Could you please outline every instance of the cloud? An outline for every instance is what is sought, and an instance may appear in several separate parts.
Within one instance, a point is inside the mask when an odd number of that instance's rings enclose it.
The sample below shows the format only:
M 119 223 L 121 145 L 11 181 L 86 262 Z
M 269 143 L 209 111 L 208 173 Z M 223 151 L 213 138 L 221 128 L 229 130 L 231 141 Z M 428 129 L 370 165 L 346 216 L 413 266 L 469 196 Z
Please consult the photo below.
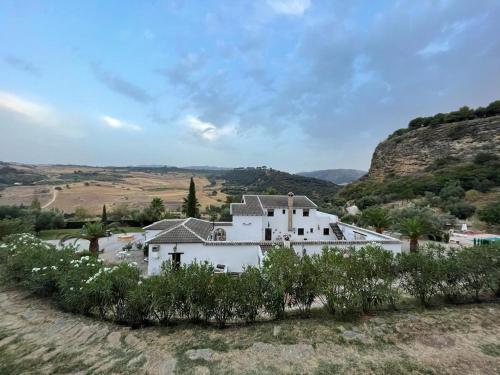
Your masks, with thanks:
M 40 70 L 36 65 L 29 61 L 15 56 L 9 55 L 3 58 L 4 62 L 16 69 L 33 75 L 38 76 L 42 75 Z
M 81 118 L 73 116 L 58 110 L 49 105 L 36 102 L 22 97 L 13 93 L 4 91 L 0 91 L 0 126 L 3 125 L 17 127 L 31 126 L 34 128 L 43 129 L 47 134 L 71 137 L 80 137 L 84 135 L 83 124 Z M 24 135 L 28 138 L 31 134 L 29 133 Z
M 94 74 L 97 79 L 111 90 L 116 92 L 137 102 L 145 104 L 153 102 L 154 98 L 144 89 L 104 69 L 98 64 L 92 64 L 92 70 Z
M 111 116 L 104 115 L 100 117 L 102 121 L 105 125 L 114 129 L 120 129 L 138 131 L 143 130 L 140 126 L 111 117 Z
M 276 13 L 294 16 L 302 16 L 306 10 L 311 6 L 311 0 L 268 0 L 267 2 Z
M 202 139 L 209 141 L 214 141 L 222 137 L 235 135 L 237 131 L 237 127 L 233 125 L 227 125 L 219 127 L 209 122 L 205 122 L 201 120 L 194 116 L 188 115 L 184 120 L 184 125 L 190 129 L 190 131 Z
M 2 109 L 23 117 L 31 122 L 37 123 L 45 125 L 50 125 L 55 116 L 55 112 L 50 107 L 33 102 L 16 95 L 8 92 L 0 91 L 0 109 Z

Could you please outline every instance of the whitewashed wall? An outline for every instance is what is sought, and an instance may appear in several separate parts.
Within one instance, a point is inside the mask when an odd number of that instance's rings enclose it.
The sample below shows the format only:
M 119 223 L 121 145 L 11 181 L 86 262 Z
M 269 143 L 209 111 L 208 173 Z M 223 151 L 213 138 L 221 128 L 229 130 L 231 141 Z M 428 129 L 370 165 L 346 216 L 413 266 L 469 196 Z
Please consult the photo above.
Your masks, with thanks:
M 181 258 L 181 263 L 188 264 L 194 261 L 208 261 L 214 265 L 223 264 L 227 266 L 228 272 L 242 272 L 245 266 L 250 265 L 258 266 L 259 245 L 243 245 L 233 246 L 229 245 L 213 246 L 209 246 L 199 243 L 177 244 L 177 252 L 182 253 Z M 151 247 L 155 245 L 150 245 L 150 253 L 148 267 L 148 275 L 155 275 L 160 272 L 162 263 L 172 258 L 168 253 L 173 252 L 174 244 L 161 244 L 159 254 L 158 259 L 151 251 Z
M 263 216 L 233 216 L 233 226 L 222 227 L 226 230 L 227 241 L 259 241 L 263 240 L 264 236 L 263 227 Z

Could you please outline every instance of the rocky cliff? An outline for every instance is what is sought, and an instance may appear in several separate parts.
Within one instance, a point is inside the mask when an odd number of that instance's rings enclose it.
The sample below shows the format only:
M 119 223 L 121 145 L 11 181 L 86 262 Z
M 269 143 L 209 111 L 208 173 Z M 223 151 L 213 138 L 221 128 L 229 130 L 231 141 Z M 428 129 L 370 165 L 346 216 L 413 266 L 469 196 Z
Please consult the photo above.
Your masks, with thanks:
M 401 135 L 392 137 L 380 143 L 376 148 L 372 158 L 370 169 L 368 173 L 368 178 L 380 179 L 390 174 L 401 176 L 413 174 L 423 171 L 437 159 L 454 157 L 467 162 L 480 152 L 496 153 L 500 156 L 500 116 L 493 117 L 484 118 L 426 127 L 410 131 Z

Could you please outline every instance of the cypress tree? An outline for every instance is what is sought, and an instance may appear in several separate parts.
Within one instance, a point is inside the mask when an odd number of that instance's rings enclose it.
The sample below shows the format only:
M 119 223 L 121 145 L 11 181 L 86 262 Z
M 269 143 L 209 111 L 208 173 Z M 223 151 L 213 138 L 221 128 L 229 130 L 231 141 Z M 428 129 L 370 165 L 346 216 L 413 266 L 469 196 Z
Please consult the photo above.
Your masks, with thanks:
M 101 222 L 105 224 L 106 222 L 107 224 L 107 218 L 106 205 L 103 205 L 102 211 Z
M 184 210 L 186 214 L 187 217 L 198 217 L 199 215 L 199 204 L 196 195 L 195 185 L 192 177 L 191 176 L 189 190 L 187 197 L 184 200 Z

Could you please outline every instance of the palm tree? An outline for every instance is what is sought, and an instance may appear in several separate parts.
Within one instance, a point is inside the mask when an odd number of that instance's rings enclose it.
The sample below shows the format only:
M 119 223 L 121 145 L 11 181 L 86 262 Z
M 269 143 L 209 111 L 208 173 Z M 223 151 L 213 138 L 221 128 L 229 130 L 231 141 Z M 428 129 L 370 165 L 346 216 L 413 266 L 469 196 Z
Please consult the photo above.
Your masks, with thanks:
M 86 223 L 81 229 L 80 233 L 73 234 L 69 234 L 61 238 L 61 243 L 67 240 L 71 239 L 75 239 L 75 241 L 79 239 L 88 240 L 89 242 L 89 251 L 97 256 L 99 251 L 99 239 L 107 236 L 108 231 L 111 231 L 123 233 L 125 231 L 119 228 L 120 223 L 112 223 L 108 225 L 99 221 Z
M 391 223 L 391 219 L 387 210 L 381 207 L 369 207 L 363 211 L 361 219 L 364 224 L 369 226 L 374 227 L 377 233 L 383 233 L 385 229 L 389 227 Z
M 425 234 L 428 234 L 429 230 L 427 223 L 420 218 L 416 217 L 414 218 L 408 218 L 404 219 L 399 223 L 398 228 L 402 235 L 407 236 L 410 240 L 410 252 L 416 252 L 418 248 L 418 241 L 421 236 Z

